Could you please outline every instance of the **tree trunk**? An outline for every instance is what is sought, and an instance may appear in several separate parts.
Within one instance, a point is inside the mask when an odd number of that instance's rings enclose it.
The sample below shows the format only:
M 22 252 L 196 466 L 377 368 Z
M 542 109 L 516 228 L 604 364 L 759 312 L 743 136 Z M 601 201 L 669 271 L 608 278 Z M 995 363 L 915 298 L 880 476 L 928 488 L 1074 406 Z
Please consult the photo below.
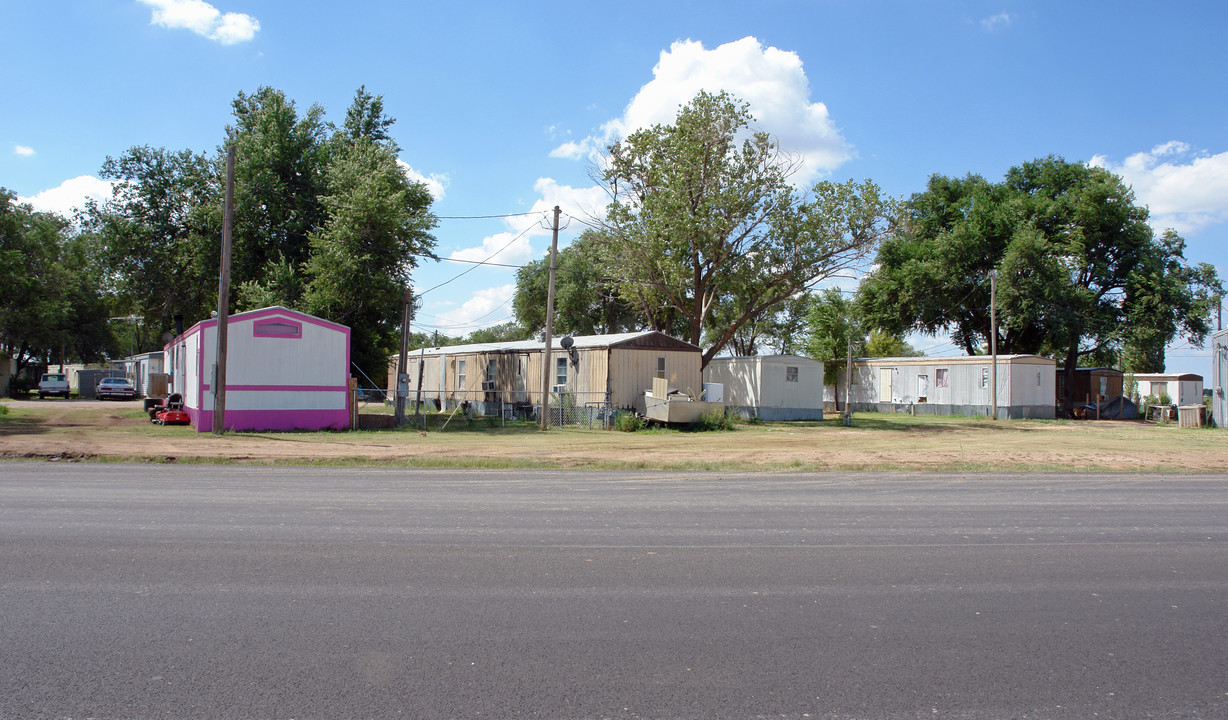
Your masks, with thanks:
M 1078 360 L 1078 347 L 1076 342 L 1067 352 L 1063 369 L 1064 381 L 1064 391 L 1061 400 L 1063 417 L 1073 417 L 1074 391 L 1073 385 L 1075 379 Z

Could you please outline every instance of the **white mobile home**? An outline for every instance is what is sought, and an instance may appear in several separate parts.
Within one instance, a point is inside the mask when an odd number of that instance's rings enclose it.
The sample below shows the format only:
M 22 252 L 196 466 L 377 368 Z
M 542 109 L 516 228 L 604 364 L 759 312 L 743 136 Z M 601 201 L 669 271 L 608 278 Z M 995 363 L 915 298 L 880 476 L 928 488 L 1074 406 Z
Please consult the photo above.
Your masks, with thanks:
M 1139 398 L 1168 396 L 1173 404 L 1184 406 L 1203 404 L 1203 376 L 1191 373 L 1180 374 L 1174 373 L 1144 374 L 1137 373 L 1132 375 L 1127 375 L 1127 380 L 1133 379 L 1136 384 L 1136 393 Z
M 1228 399 L 1225 394 L 1228 390 L 1228 330 L 1221 330 L 1214 333 L 1212 337 L 1212 380 L 1212 415 L 1215 425 L 1221 428 L 1228 427 Z
M 123 369 L 124 375 L 132 381 L 138 396 L 151 396 L 151 376 L 163 373 L 164 361 L 164 351 L 158 351 L 134 355 L 123 359 L 118 363 Z
M 792 355 L 767 355 L 769 356 L 720 357 L 712 359 L 704 370 L 705 384 L 718 383 L 723 386 L 723 399 L 728 410 L 744 417 L 773 421 L 804 420 L 818 420 L 823 418 L 823 362 L 810 358 Z
M 852 391 L 845 393 L 845 377 L 839 377 L 840 398 L 847 397 L 852 411 L 911 412 L 917 414 L 961 415 L 990 415 L 993 401 L 992 390 L 993 364 L 990 356 L 859 358 L 854 360 Z M 999 355 L 997 359 L 997 417 L 1004 419 L 1057 417 L 1054 399 L 1056 368 L 1052 359 L 1031 355 Z
M 350 329 L 285 307 L 273 307 L 230 315 L 228 319 L 225 424 L 227 430 L 293 430 L 348 429 L 350 424 L 349 399 Z M 171 376 L 171 391 L 182 395 L 184 407 L 198 433 L 212 430 L 215 397 L 211 387 L 217 347 L 217 318 L 199 322 L 165 347 L 166 366 Z

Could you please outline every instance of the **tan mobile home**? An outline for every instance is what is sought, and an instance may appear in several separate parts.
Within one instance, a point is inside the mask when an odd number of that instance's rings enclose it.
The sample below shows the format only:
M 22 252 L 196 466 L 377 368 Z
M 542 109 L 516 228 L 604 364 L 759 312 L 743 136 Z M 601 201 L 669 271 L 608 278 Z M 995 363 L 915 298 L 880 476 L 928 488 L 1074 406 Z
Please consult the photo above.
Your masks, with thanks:
M 651 390 L 653 377 L 667 378 L 671 389 L 696 393 L 702 392 L 701 349 L 654 330 L 632 333 L 573 337 L 568 350 L 563 348 L 563 338 L 552 339 L 549 393 L 565 393 L 575 405 L 607 405 L 613 408 L 645 412 L 644 391 Z M 544 345 L 540 340 L 476 344 L 413 349 L 407 354 L 408 402 L 415 402 L 419 398 L 440 408 L 453 408 L 466 401 L 488 415 L 511 405 L 521 417 L 535 412 L 541 403 Z M 397 357 L 389 358 L 389 392 L 395 391 Z

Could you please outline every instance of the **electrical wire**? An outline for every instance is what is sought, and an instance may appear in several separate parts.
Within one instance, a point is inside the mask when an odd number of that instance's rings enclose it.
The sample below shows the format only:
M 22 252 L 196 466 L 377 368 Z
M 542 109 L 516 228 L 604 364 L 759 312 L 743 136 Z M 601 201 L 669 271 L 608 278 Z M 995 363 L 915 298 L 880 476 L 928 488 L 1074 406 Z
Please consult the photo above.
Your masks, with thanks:
M 434 290 L 447 285 L 472 271 L 478 267 L 489 263 L 489 260 L 505 250 L 522 237 L 534 226 L 530 225 L 515 236 L 506 244 L 498 250 L 493 253 L 484 260 L 478 263 L 461 273 L 447 280 L 417 294 L 417 297 L 421 297 Z

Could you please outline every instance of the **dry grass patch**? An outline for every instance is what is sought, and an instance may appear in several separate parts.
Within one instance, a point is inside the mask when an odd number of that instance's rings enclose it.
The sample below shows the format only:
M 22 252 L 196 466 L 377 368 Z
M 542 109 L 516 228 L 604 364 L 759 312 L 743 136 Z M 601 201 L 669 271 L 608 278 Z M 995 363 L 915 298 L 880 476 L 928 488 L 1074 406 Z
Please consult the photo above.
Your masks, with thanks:
M 870 413 L 855 415 L 853 427 L 843 427 L 837 419 L 812 422 L 741 425 L 729 432 L 689 432 L 653 430 L 634 433 L 568 428 L 543 432 L 530 425 L 488 428 L 482 422 L 422 433 L 412 429 L 340 432 L 198 434 L 189 428 L 151 426 L 137 403 L 9 401 L 9 412 L 0 416 L 0 457 L 209 462 L 365 464 L 422 467 L 482 467 L 808 471 L 841 470 L 894 470 L 966 471 L 985 470 L 1228 472 L 1228 437 L 1222 431 L 1106 421 L 991 421 L 981 418 L 916 417 Z

